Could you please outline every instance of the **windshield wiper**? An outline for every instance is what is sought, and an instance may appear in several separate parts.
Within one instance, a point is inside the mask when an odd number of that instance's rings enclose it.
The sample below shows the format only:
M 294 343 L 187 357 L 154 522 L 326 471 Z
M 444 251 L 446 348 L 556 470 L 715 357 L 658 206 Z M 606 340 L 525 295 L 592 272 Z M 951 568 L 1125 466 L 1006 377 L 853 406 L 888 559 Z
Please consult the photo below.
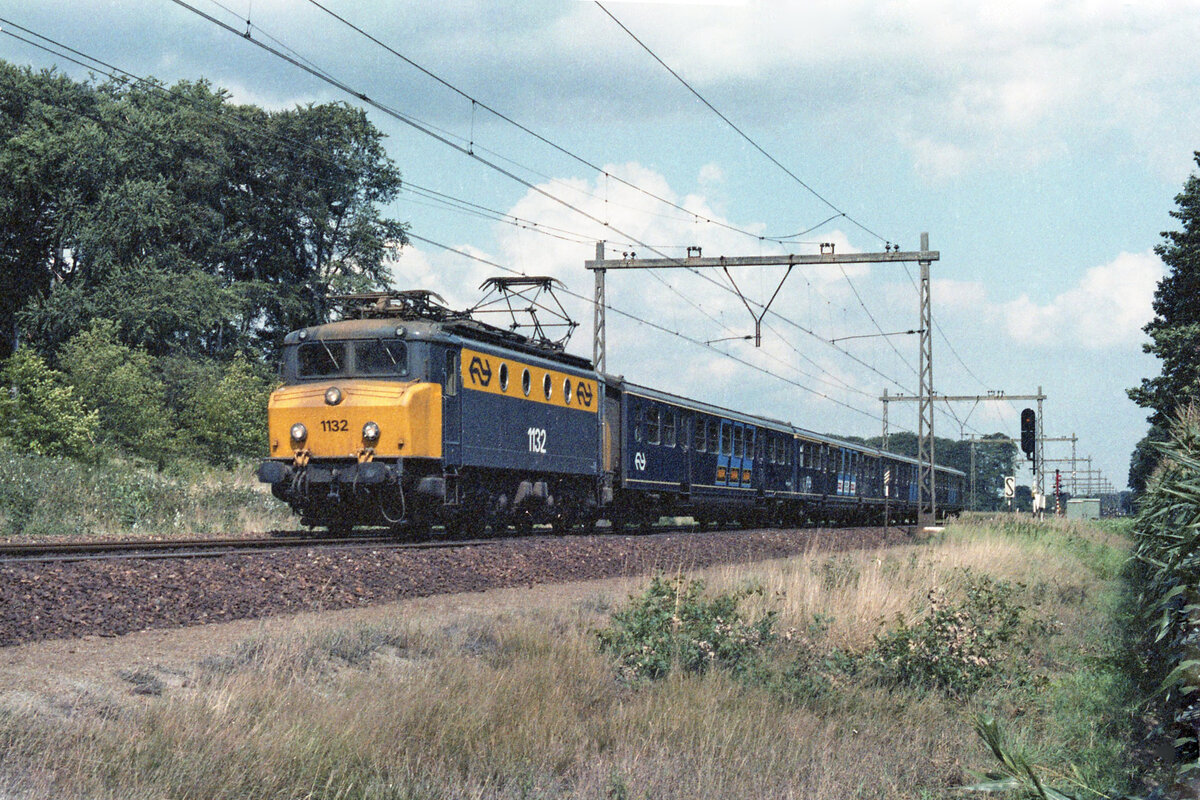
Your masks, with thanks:
M 334 371 L 339 371 L 342 369 L 332 351 L 325 342 L 324 340 L 318 339 L 332 362 L 334 367 Z

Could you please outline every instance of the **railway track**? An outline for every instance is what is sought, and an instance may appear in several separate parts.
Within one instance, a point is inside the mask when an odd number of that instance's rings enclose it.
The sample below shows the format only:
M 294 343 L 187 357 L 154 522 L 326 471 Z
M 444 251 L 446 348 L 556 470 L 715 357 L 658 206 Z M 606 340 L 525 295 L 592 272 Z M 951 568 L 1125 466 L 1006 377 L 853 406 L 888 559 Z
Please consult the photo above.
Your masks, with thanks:
M 302 548 L 345 549 L 372 548 L 401 549 L 430 549 L 494 544 L 501 539 L 466 540 L 460 539 L 443 539 L 427 541 L 405 541 L 379 535 L 333 537 L 285 537 L 281 536 L 257 538 L 168 540 L 162 541 L 133 540 L 0 544 L 0 563 L 31 563 L 131 559 L 169 559 L 210 558 L 257 553 L 271 553 Z
M 383 533 L 333 537 L 312 536 L 305 533 L 279 533 L 261 538 L 150 540 L 124 540 L 39 543 L 0 543 L 0 564 L 87 561 L 215 558 L 231 555 L 265 554 L 305 548 L 334 550 L 373 549 L 416 550 L 493 545 L 515 538 L 532 539 L 558 536 L 548 533 L 522 537 L 500 536 L 478 539 L 465 539 L 448 536 L 419 541 L 399 539 Z M 699 529 L 696 525 L 679 524 L 616 532 L 623 536 L 645 536 L 676 533 L 736 533 L 738 529 Z M 583 531 L 587 535 L 612 535 L 608 527 Z
M 347 550 L 368 548 L 417 550 L 492 545 L 514 538 L 506 535 L 479 539 L 465 539 L 447 536 L 418 541 L 399 539 L 387 534 L 367 534 L 351 536 L 321 537 L 298 532 L 257 538 L 150 540 L 126 540 L 37 543 L 0 543 L 0 564 L 138 559 L 168 559 L 213 558 L 230 555 L 265 554 L 305 548 L 314 549 Z M 696 531 L 695 526 L 674 525 L 645 529 L 640 535 Z M 586 533 L 610 533 L 606 528 Z M 519 538 L 539 538 L 538 534 Z M 631 531 L 621 535 L 633 535 Z

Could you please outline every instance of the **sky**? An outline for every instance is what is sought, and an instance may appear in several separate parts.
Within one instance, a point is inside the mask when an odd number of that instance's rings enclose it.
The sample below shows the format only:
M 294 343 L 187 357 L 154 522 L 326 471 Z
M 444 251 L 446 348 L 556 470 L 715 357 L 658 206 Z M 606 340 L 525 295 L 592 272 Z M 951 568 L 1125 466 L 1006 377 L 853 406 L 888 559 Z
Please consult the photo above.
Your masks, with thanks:
M 1200 149 L 1199 3 L 1086 0 L 976 4 L 936 0 L 904 2 L 480 2 L 336 0 L 187 0 L 188 4 L 237 30 L 232 34 L 173 0 L 0 0 L 0 17 L 115 66 L 166 81 L 206 79 L 239 101 L 277 109 L 335 100 L 366 107 L 406 185 L 385 213 L 408 224 L 413 237 L 392 266 L 396 287 L 433 289 L 455 307 L 474 306 L 488 277 L 513 273 L 557 277 L 564 308 L 579 323 L 567 351 L 591 357 L 593 277 L 583 266 L 603 239 L 608 257 L 673 258 L 698 245 L 706 257 L 812 253 L 831 242 L 837 253 L 917 249 L 922 231 L 940 256 L 932 265 L 933 385 L 941 395 L 1044 394 L 1044 433 L 1053 438 L 1076 436 L 1075 453 L 1120 489 L 1126 482 L 1130 452 L 1146 430 L 1146 415 L 1124 392 L 1160 370 L 1142 349 L 1155 286 L 1166 270 L 1152 250 L 1176 224 L 1169 214 Z M 758 268 L 734 269 L 732 278 L 752 303 L 763 303 L 780 287 L 755 348 L 753 319 L 722 270 L 608 273 L 607 370 L 641 384 L 787 421 L 820 432 L 875 437 L 882 429 L 881 394 L 917 394 L 918 344 L 919 307 L 915 264 L 856 265 Z M 935 433 L 949 438 L 996 433 L 1017 437 L 1022 401 L 937 404 Z M 86 78 L 87 70 L 7 36 L 0 36 L 0 59 Z M 408 124 L 258 48 L 240 34 L 280 48 L 416 124 Z M 892 402 L 887 411 L 891 431 L 916 429 L 916 402 Z M 1046 459 L 1071 457 L 1070 442 L 1048 442 Z

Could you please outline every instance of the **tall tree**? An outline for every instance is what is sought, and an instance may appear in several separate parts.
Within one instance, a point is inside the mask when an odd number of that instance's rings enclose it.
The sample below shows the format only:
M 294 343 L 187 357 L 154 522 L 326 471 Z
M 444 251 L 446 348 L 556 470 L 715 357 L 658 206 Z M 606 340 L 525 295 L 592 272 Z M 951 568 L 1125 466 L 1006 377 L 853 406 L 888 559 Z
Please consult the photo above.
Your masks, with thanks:
M 1150 410 L 1149 422 L 1157 429 L 1166 430 L 1179 410 L 1200 399 L 1200 262 L 1200 179 L 1194 173 L 1185 182 L 1183 191 L 1175 197 L 1177 208 L 1169 214 L 1181 223 L 1181 230 L 1162 232 L 1165 241 L 1154 248 L 1169 271 L 1159 283 L 1153 301 L 1155 318 L 1143 328 L 1152 340 L 1142 348 L 1161 360 L 1161 375 L 1143 380 L 1139 386 L 1128 390 L 1129 395 L 1137 404 Z M 1200 151 L 1193 156 L 1200 166 Z
M 380 211 L 399 192 L 400 175 L 382 147 L 382 136 L 362 111 L 342 104 L 309 105 L 275 112 L 229 102 L 228 95 L 204 82 L 79 84 L 53 73 L 36 73 L 0 63 L 0 290 L 1 357 L 14 346 L 16 322 L 43 352 L 53 352 L 98 316 L 117 322 L 121 341 L 158 357 L 179 352 L 222 359 L 251 346 L 268 355 L 288 330 L 326 320 L 328 293 L 388 286 L 386 258 L 404 243 L 403 226 Z
M 49 70 L 37 72 L 0 61 L 0 360 L 10 355 L 18 345 L 17 311 L 31 301 L 48 294 L 53 284 L 71 269 L 66 249 L 77 210 L 96 199 L 102 134 L 95 122 L 102 98 L 90 88 Z

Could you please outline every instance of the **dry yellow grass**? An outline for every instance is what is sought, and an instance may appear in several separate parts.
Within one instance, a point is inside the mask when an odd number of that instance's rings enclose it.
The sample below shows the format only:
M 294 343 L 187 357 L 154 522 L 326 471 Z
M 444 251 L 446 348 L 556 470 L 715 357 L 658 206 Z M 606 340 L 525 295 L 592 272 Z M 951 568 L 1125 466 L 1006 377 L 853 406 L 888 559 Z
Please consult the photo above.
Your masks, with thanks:
M 33 796 L 151 798 L 516 798 L 539 797 L 618 798 L 919 798 L 936 796 L 967 778 L 965 768 L 987 766 L 986 756 L 970 734 L 970 713 L 1012 703 L 1001 694 L 960 701 L 848 679 L 819 704 L 784 701 L 766 686 L 741 684 L 723 673 L 671 676 L 650 686 L 630 687 L 616 681 L 612 662 L 597 650 L 591 630 L 607 623 L 609 598 L 592 602 L 481 618 L 466 626 L 428 628 L 419 618 L 382 626 L 332 629 L 248 642 L 230 654 L 218 654 L 189 678 L 191 685 L 138 705 L 84 700 L 58 716 L 0 712 L 0 792 L 5 780 Z M 759 583 L 784 626 L 803 629 L 816 613 L 828 619 L 827 642 L 851 649 L 867 647 L 881 620 L 918 613 L 931 586 L 953 588 L 965 569 L 1046 588 L 1045 612 L 1087 624 L 1071 594 L 1052 587 L 1082 586 L 1091 593 L 1105 586 L 1059 539 L 1001 536 L 963 527 L 940 541 L 872 553 L 800 558 L 760 565 L 721 568 L 706 575 L 713 588 Z M 1075 531 L 1097 547 L 1103 534 Z M 1096 632 L 1072 628 L 1069 635 L 1085 638 Z

